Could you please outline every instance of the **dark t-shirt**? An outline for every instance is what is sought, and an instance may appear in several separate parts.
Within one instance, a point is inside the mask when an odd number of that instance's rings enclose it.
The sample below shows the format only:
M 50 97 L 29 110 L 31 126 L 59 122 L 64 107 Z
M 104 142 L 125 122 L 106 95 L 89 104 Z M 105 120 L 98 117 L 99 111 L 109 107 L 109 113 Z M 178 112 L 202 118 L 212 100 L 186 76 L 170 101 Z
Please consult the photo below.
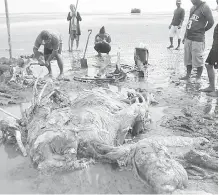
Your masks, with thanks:
M 171 25 L 175 26 L 179 26 L 182 21 L 183 23 L 185 15 L 185 10 L 184 9 L 180 7 L 181 8 L 177 8 L 174 12 L 174 14 Z
M 197 8 L 194 6 L 191 8 L 190 13 L 190 18 L 187 25 L 187 38 L 190 40 L 200 42 L 204 42 L 205 40 L 205 27 L 208 21 L 207 20 L 206 15 L 209 15 L 210 12 L 213 21 L 212 11 L 206 3 L 204 3 L 196 10 L 195 10 Z M 192 13 L 194 14 L 191 15 L 191 13 Z

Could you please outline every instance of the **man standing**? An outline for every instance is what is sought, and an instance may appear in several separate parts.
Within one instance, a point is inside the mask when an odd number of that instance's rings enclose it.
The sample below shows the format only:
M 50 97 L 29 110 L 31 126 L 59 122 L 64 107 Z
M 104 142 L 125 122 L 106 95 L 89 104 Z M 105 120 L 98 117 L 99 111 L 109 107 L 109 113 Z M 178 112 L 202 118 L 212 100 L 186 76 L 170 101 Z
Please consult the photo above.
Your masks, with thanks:
M 171 23 L 169 27 L 170 31 L 169 33 L 170 37 L 170 46 L 166 48 L 168 48 L 169 49 L 174 47 L 173 44 L 173 37 L 176 35 L 178 39 L 178 46 L 176 48 L 177 51 L 180 47 L 181 39 L 181 29 L 184 19 L 185 15 L 185 11 L 182 7 L 181 9 L 181 0 L 177 0 L 176 3 L 177 9 L 175 9 L 173 18 Z
M 39 64 L 44 65 L 47 67 L 49 73 L 47 74 L 50 76 L 52 76 L 52 71 L 50 61 L 55 57 L 57 61 L 60 70 L 60 74 L 58 78 L 61 78 L 63 74 L 63 62 L 61 57 L 62 43 L 61 36 L 53 33 L 46 30 L 43 30 L 38 36 L 36 39 L 33 50 L 34 53 L 36 58 L 39 62 Z M 44 44 L 44 54 L 45 64 L 40 58 L 40 53 L 38 50 L 42 44 L 43 46 Z
M 184 63 L 187 68 L 187 75 L 179 79 L 183 80 L 187 80 L 189 79 L 191 75 L 192 67 L 197 68 L 197 74 L 196 78 L 198 81 L 201 77 L 203 71 L 203 67 L 205 63 L 204 59 L 205 41 L 205 32 L 209 30 L 213 25 L 214 21 L 211 10 L 207 4 L 201 0 L 191 0 L 191 1 L 194 6 L 192 8 L 191 7 L 189 20 L 187 25 L 185 35 L 183 40 L 184 46 Z
M 73 43 L 75 39 L 76 41 L 76 49 L 78 49 L 79 43 L 79 38 L 81 34 L 80 23 L 81 20 L 82 22 L 82 19 L 79 12 L 76 11 L 76 7 L 72 4 L 70 6 L 70 10 L 71 10 L 68 14 L 67 19 L 69 22 L 69 51 L 72 51 L 73 49 Z
M 207 88 L 203 89 L 200 90 L 203 92 L 209 92 L 209 95 L 215 97 L 219 96 L 218 95 L 216 91 L 215 82 L 215 76 L 214 69 L 218 69 L 218 24 L 217 24 L 214 30 L 213 38 L 213 42 L 212 47 L 208 56 L 206 60 L 206 64 L 205 65 L 207 70 L 209 81 L 209 86 Z M 216 1 L 218 5 L 218 0 L 216 0 Z

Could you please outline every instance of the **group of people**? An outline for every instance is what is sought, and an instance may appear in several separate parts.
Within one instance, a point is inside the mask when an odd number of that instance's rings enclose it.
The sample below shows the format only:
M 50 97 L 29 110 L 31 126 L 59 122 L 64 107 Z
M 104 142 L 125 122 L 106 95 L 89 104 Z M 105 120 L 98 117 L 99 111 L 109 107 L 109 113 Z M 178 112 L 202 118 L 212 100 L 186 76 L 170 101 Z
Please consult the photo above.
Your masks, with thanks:
M 197 74 L 196 79 L 198 80 L 202 77 L 203 67 L 205 65 L 207 69 L 209 80 L 209 87 L 200 90 L 204 92 L 209 92 L 209 95 L 213 96 L 217 96 L 215 85 L 215 77 L 214 68 L 217 69 L 218 67 L 218 23 L 214 30 L 213 40 L 213 44 L 210 52 L 206 61 L 205 61 L 204 57 L 205 43 L 205 32 L 212 28 L 214 21 L 211 9 L 206 3 L 201 0 L 191 0 L 193 6 L 190 11 L 189 20 L 186 26 L 186 29 L 184 37 L 182 41 L 184 45 L 184 62 L 187 71 L 186 76 L 179 79 L 183 80 L 187 80 L 191 77 L 192 68 L 197 68 Z M 54 34 L 48 31 L 44 30 L 38 35 L 33 49 L 35 56 L 39 62 L 39 64 L 43 65 L 47 67 L 50 75 L 52 75 L 52 73 L 50 61 L 54 58 L 56 58 L 60 71 L 59 79 L 63 74 L 63 62 L 60 55 L 62 48 L 62 42 L 61 37 Z M 169 49 L 173 48 L 173 39 L 175 35 L 177 35 L 178 41 L 178 45 L 176 48 L 176 50 L 180 49 L 181 39 L 181 30 L 183 23 L 185 15 L 185 10 L 181 6 L 181 0 L 176 0 L 176 4 L 177 8 L 174 12 L 174 15 L 171 23 L 169 27 L 170 31 L 170 46 L 167 48 Z M 69 21 L 69 30 L 70 38 L 69 51 L 72 51 L 73 45 L 74 40 L 76 40 L 76 49 L 79 45 L 79 38 L 81 34 L 80 25 L 79 23 L 82 19 L 79 12 L 77 12 L 75 6 L 71 4 L 67 19 Z M 111 49 L 110 43 L 111 39 L 110 35 L 106 33 L 104 25 L 95 37 L 94 48 L 98 53 L 99 56 L 102 53 L 109 53 Z M 41 45 L 44 45 L 44 63 L 38 50 Z M 218 0 L 215 1 L 218 3 Z
M 61 57 L 62 47 L 62 40 L 61 35 L 57 34 L 59 33 L 54 33 L 47 30 L 44 30 L 40 32 L 40 33 L 37 37 L 34 45 L 33 50 L 35 57 L 38 61 L 41 66 L 46 66 L 48 70 L 48 76 L 52 77 L 51 60 L 55 58 L 57 61 L 60 70 L 60 74 L 57 79 L 61 79 L 63 75 L 63 62 Z M 82 21 L 82 19 L 80 13 L 76 11 L 76 7 L 72 4 L 70 6 L 70 11 L 68 14 L 67 19 L 69 22 L 69 49 L 70 53 L 73 49 L 74 40 L 75 42 L 76 40 L 76 49 L 78 48 L 79 44 L 79 39 L 81 34 L 80 25 L 80 21 Z M 111 45 L 110 47 L 111 39 L 111 38 L 109 34 L 105 32 L 105 27 L 103 26 L 95 37 L 94 48 L 97 52 L 100 57 L 102 52 L 103 53 L 109 54 L 111 50 Z M 41 52 L 38 51 L 41 45 L 44 45 L 44 51 L 43 55 L 42 57 Z
M 80 21 L 82 21 L 82 19 L 79 12 L 75 10 L 77 9 L 76 8 L 72 3 L 70 6 L 70 11 L 68 14 L 67 19 L 69 22 L 69 49 L 70 53 L 73 49 L 73 44 L 75 39 L 76 43 L 76 49 L 78 49 L 79 43 L 79 39 L 81 34 L 80 25 Z M 105 32 L 105 27 L 103 26 L 95 37 L 94 48 L 97 52 L 100 57 L 101 55 L 101 53 L 105 53 L 109 54 L 109 53 L 111 50 L 111 45 L 110 47 L 111 39 L 111 38 L 109 34 Z
M 214 21 L 211 9 L 209 7 L 206 3 L 201 0 L 191 0 L 193 6 L 190 11 L 189 19 L 187 24 L 185 34 L 182 42 L 184 45 L 184 63 L 186 67 L 186 75 L 179 79 L 186 80 L 190 79 L 192 68 L 197 68 L 197 72 L 196 79 L 200 80 L 203 70 L 203 66 L 205 65 L 207 69 L 209 81 L 209 87 L 200 90 L 204 92 L 209 92 L 209 96 L 217 96 L 215 85 L 215 77 L 214 68 L 218 70 L 218 23 L 214 29 L 213 42 L 212 47 L 206 61 L 204 57 L 205 45 L 205 32 L 212 28 Z M 176 0 L 176 4 L 177 8 L 174 12 L 174 15 L 171 23 L 169 27 L 170 31 L 170 46 L 166 48 L 170 49 L 173 48 L 173 37 L 176 35 L 178 39 L 178 45 L 176 48 L 177 51 L 180 47 L 181 39 L 180 33 L 181 35 L 181 28 L 184 20 L 185 14 L 185 10 L 181 6 L 181 0 Z M 216 0 L 216 1 L 218 5 L 218 0 Z

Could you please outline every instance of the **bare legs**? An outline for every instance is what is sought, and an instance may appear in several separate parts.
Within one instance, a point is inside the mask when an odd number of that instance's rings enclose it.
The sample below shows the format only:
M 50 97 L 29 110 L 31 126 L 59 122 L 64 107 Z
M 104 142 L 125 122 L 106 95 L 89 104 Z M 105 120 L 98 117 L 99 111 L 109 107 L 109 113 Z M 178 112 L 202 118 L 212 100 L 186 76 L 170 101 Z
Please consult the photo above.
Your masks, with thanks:
M 48 66 L 46 66 L 48 70 L 48 76 L 51 77 L 52 77 L 52 73 L 51 64 L 50 61 Z M 50 55 L 44 55 L 45 62 L 46 60 L 47 62 L 47 58 L 48 59 Z
M 74 41 L 76 41 L 76 48 L 77 50 L 79 46 L 79 42 L 80 38 L 79 39 L 80 35 L 76 35 L 78 36 L 75 38 L 71 38 L 73 37 L 69 36 L 69 52 L 72 52 L 73 50 Z
M 200 90 L 203 92 L 210 92 L 210 95 L 213 96 L 217 96 L 217 93 L 215 89 L 215 77 L 214 66 L 207 64 L 206 65 L 207 72 L 208 74 L 209 82 L 209 86 L 206 88 Z
M 71 50 L 71 45 L 70 41 L 71 43 L 71 38 L 69 34 L 69 39 L 68 43 L 69 49 L 69 53 Z
M 178 47 L 177 45 L 176 50 L 179 50 L 180 49 L 181 39 L 178 39 Z
M 173 48 L 173 37 L 170 37 L 170 46 L 166 48 L 168 49 Z
M 69 51 L 72 52 L 73 51 L 73 47 L 74 39 L 70 39 L 70 46 Z
M 192 69 L 192 65 L 187 65 L 187 71 L 186 76 L 180 78 L 180 80 L 189 80 L 191 75 Z M 197 69 L 197 73 L 196 78 L 197 80 L 201 79 L 201 76 L 203 71 L 203 67 L 198 67 Z
M 60 74 L 58 78 L 62 76 L 63 76 L 63 62 L 60 54 L 58 52 L 56 56 L 55 56 L 57 61 L 58 67 L 59 65 L 60 73 Z M 49 61 L 49 65 L 47 67 L 49 73 L 48 74 L 49 77 L 52 77 L 52 73 L 51 64 Z M 45 62 L 49 57 L 49 55 L 45 55 Z
M 173 37 L 170 37 L 170 46 L 166 48 L 170 49 L 174 47 L 173 44 Z M 178 47 L 177 45 L 176 50 L 179 50 L 180 49 L 181 39 L 178 39 Z
M 72 52 L 73 48 L 74 39 L 70 34 L 69 36 L 69 52 Z
M 56 57 L 57 61 L 60 71 L 60 75 L 58 76 L 62 76 L 63 74 L 63 62 L 61 57 L 60 54 L 56 54 L 58 55 Z
M 77 35 L 76 42 L 76 49 L 78 49 L 79 45 L 80 35 Z
M 187 67 L 187 71 L 186 76 L 185 76 L 179 79 L 182 80 L 186 80 L 190 79 L 191 74 L 192 70 L 192 65 L 187 65 L 186 69 Z
M 197 69 L 197 74 L 196 79 L 198 79 L 196 80 L 201 79 L 201 77 L 203 70 L 203 66 L 199 67 Z

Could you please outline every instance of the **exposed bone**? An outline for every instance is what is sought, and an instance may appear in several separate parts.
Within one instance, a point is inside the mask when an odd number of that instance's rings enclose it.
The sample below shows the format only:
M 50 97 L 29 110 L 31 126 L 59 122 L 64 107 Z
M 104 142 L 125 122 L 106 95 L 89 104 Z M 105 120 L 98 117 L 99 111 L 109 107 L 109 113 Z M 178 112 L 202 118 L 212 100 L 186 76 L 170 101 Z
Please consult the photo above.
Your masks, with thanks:
M 36 102 L 35 97 L 36 99 L 38 91 L 37 88 L 37 84 L 39 80 L 39 78 L 38 76 L 34 84 L 33 88 L 33 92 L 34 104 Z
M 17 120 L 19 120 L 21 119 L 16 116 L 1 108 L 0 107 L 0 111 L 1 111 L 8 115 L 9 116 L 10 116 Z
M 44 86 L 40 93 L 38 98 L 37 105 L 39 105 L 42 98 L 42 96 L 49 82 L 47 82 Z
M 16 135 L 15 133 L 16 137 L 16 140 L 21 151 L 23 155 L 24 156 L 25 156 L 26 158 L 27 154 L 26 150 L 21 140 L 21 135 L 20 131 L 15 131 Z
M 38 95 L 38 92 L 37 85 L 40 77 L 43 71 L 41 69 L 41 71 L 38 76 L 34 84 L 33 89 L 33 96 L 32 105 L 34 109 L 35 107 L 38 102 L 38 97 L 37 99 Z

